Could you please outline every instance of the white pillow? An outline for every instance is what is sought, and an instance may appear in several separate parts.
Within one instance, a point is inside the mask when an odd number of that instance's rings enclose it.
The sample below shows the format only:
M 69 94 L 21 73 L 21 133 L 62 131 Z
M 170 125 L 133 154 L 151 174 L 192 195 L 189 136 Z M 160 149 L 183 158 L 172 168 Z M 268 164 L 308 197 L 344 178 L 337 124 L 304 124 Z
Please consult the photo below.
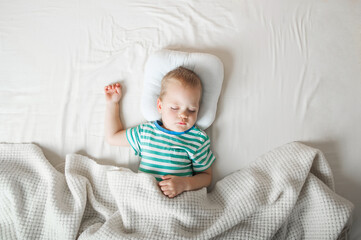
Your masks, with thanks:
M 141 110 L 146 120 L 151 121 L 159 120 L 161 117 L 158 112 L 156 104 L 160 91 L 162 78 L 170 71 L 180 66 L 182 66 L 195 72 L 201 79 L 203 90 L 198 118 L 196 125 L 203 130 L 209 127 L 214 121 L 216 113 L 218 100 L 221 90 L 224 74 L 223 65 L 219 58 L 213 55 L 204 53 L 191 53 L 169 50 L 160 50 L 149 57 L 145 66 L 144 82 L 144 86 L 141 104 Z

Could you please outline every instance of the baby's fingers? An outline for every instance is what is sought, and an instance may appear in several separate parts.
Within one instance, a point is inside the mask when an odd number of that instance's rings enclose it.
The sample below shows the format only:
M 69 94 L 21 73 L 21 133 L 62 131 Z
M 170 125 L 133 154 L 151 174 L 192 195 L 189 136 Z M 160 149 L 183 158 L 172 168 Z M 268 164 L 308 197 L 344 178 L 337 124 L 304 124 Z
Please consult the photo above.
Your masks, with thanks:
M 160 186 L 164 186 L 169 185 L 169 181 L 165 180 L 161 181 L 157 184 Z
M 119 88 L 122 86 L 118 83 L 114 83 L 116 84 L 111 84 L 104 87 L 106 89 L 112 89 Z
M 167 175 L 160 177 L 164 180 L 168 180 L 173 178 L 175 176 L 171 175 Z
M 121 85 L 119 84 L 117 84 L 115 88 L 116 92 L 119 94 L 121 94 Z
M 116 94 L 121 95 L 121 85 L 118 83 L 110 85 L 104 87 L 104 92 L 108 94 L 108 93 L 111 94 L 111 95 L 115 93 Z
M 112 90 L 113 88 L 113 86 L 112 85 L 108 85 L 104 87 L 105 92 L 108 92 Z
M 170 198 L 172 198 L 176 196 L 174 192 L 168 191 L 164 191 L 163 194 Z

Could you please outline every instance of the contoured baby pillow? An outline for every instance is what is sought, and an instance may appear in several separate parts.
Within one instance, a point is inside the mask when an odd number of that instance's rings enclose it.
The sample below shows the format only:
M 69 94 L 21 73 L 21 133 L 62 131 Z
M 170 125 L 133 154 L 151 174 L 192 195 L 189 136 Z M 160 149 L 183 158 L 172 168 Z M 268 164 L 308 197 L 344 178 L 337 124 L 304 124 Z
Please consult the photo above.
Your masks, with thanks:
M 213 55 L 205 53 L 192 53 L 170 50 L 161 50 L 151 55 L 148 59 L 145 67 L 144 80 L 144 86 L 141 103 L 141 110 L 146 120 L 151 121 L 160 120 L 161 116 L 158 112 L 157 107 L 157 99 L 158 99 L 161 87 L 161 80 L 168 72 L 180 66 L 182 66 L 196 73 L 201 80 L 203 89 L 201 102 L 196 125 L 203 130 L 209 127 L 214 121 L 216 113 L 218 99 L 220 94 L 224 76 L 224 70 L 223 65 L 220 59 Z

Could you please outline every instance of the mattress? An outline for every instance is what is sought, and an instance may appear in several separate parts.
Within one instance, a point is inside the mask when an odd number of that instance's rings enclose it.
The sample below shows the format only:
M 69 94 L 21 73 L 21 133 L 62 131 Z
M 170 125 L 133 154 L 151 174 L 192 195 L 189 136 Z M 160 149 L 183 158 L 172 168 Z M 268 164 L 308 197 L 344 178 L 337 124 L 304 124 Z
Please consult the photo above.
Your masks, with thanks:
M 160 49 L 166 49 L 214 54 L 222 60 L 225 74 L 215 120 L 206 131 L 210 135 L 212 149 L 217 159 L 213 167 L 214 173 L 213 184 L 236 170 L 244 168 L 259 156 L 274 148 L 293 141 L 299 141 L 321 150 L 325 155 L 332 169 L 337 193 L 355 204 L 350 239 L 361 239 L 361 177 L 359 173 L 361 150 L 361 1 L 316 0 L 312 1 L 287 0 L 263 1 L 177 1 L 161 0 L 152 2 L 139 0 L 47 1 L 0 1 L 0 142 L 23 143 L 34 143 L 40 146 L 51 163 L 61 171 L 67 153 L 77 153 L 91 157 L 100 163 L 128 167 L 136 171 L 139 160 L 130 148 L 109 146 L 104 140 L 104 119 L 105 105 L 103 86 L 119 81 L 123 86 L 124 94 L 121 104 L 121 118 L 125 127 L 132 127 L 145 121 L 140 110 L 145 63 L 150 55 Z

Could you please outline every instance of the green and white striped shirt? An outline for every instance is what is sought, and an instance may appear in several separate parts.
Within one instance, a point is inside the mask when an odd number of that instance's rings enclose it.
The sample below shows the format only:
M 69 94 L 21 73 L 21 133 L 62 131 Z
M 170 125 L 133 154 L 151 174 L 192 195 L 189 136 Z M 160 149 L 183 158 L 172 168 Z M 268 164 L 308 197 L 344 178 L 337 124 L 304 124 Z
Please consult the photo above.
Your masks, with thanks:
M 136 127 L 132 128 L 126 130 L 126 136 L 128 141 L 134 150 L 136 155 L 140 154 L 141 160 L 138 171 L 153 175 L 158 181 L 162 181 L 161 176 L 167 175 L 186 176 L 192 176 L 194 172 L 201 172 L 206 170 L 211 166 L 215 159 L 214 155 L 210 149 L 210 140 L 206 133 L 195 126 L 184 132 L 175 132 L 164 129 L 160 121 L 157 121 L 149 123 L 141 124 Z

